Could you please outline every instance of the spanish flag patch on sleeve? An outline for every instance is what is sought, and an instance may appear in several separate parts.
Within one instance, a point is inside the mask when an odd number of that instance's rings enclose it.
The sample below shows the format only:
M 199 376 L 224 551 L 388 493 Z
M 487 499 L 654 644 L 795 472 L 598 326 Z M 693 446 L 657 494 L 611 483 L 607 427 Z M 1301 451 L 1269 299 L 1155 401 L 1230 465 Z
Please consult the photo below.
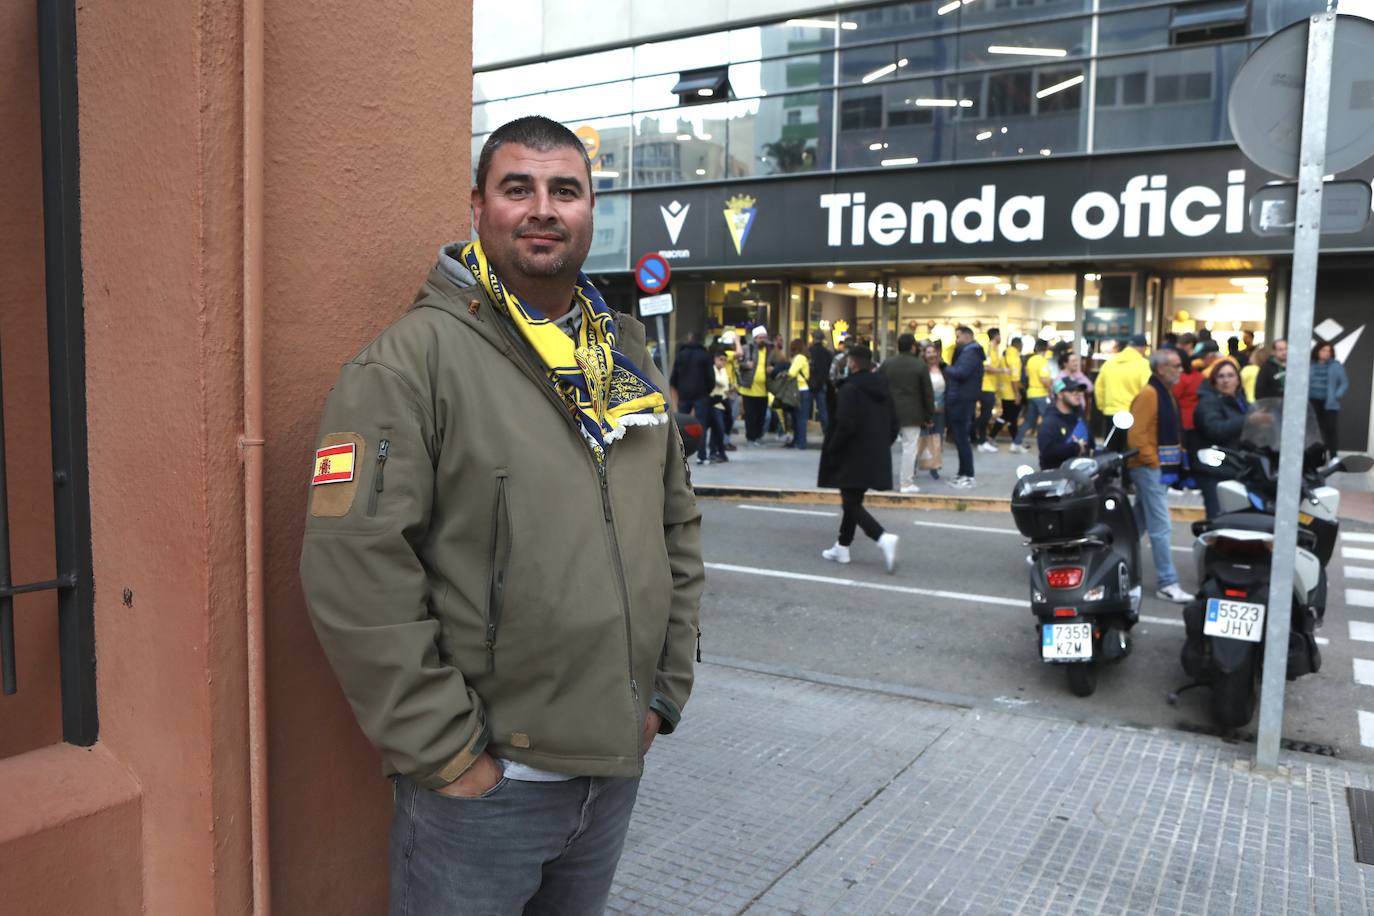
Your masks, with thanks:
M 354 442 L 329 446 L 316 450 L 311 486 L 336 483 L 347 483 L 353 481 L 356 450 Z

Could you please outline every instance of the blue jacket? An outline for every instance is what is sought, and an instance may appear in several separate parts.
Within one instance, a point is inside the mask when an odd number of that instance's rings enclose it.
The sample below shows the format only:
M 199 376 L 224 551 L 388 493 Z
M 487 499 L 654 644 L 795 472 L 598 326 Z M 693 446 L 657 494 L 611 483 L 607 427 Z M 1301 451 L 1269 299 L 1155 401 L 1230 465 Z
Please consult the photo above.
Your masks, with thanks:
M 946 382 L 945 400 L 947 405 L 974 403 L 978 401 L 981 393 L 984 370 L 985 355 L 982 347 L 976 340 L 967 344 L 957 347 L 951 363 L 944 371 Z
M 1340 410 L 1341 401 L 1349 389 L 1348 377 L 1340 361 L 1333 358 L 1327 365 L 1328 373 L 1327 391 L 1324 403 L 1325 410 L 1336 411 Z
M 1057 468 L 1066 461 L 1081 454 L 1093 454 L 1092 438 L 1081 415 L 1077 411 L 1066 414 L 1059 411 L 1057 407 L 1052 407 L 1042 418 L 1037 438 L 1040 466 L 1043 471 Z M 1089 445 L 1086 452 L 1080 452 L 1079 442 Z

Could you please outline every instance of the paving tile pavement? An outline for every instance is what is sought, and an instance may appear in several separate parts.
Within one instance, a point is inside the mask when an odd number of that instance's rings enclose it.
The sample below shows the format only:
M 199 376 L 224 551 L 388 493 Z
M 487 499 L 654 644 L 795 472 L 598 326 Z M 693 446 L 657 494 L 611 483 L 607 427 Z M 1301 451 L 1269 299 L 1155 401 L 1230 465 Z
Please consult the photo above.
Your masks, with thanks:
M 1266 776 L 1249 771 L 1252 748 L 1179 733 L 1082 725 L 1019 714 L 939 705 L 894 695 L 707 664 L 700 666 L 697 690 L 678 733 L 655 744 L 608 911 L 631 914 L 687 913 L 810 916 L 817 914 L 1363 914 L 1374 912 L 1374 867 L 1356 864 L 1345 788 L 1374 786 L 1374 770 L 1286 754 L 1286 775 Z

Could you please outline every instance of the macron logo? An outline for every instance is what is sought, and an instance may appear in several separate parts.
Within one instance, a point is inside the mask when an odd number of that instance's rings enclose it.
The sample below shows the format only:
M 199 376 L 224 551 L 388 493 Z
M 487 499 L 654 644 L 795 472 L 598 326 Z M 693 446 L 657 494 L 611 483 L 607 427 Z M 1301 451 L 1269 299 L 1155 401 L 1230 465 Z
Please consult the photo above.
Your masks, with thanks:
M 690 208 L 690 204 L 684 205 L 675 200 L 665 207 L 660 205 L 660 210 L 672 244 L 676 245 Z

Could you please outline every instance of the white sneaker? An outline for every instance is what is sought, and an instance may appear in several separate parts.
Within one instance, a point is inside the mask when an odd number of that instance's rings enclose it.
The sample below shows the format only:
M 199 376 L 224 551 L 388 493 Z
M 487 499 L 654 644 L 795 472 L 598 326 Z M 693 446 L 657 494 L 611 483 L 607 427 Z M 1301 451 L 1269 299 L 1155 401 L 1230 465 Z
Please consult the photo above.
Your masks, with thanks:
M 1167 586 L 1159 588 L 1156 592 L 1156 597 L 1163 600 L 1180 604 L 1188 603 L 1194 599 L 1193 595 L 1183 590 L 1176 582 Z
M 887 532 L 880 536 L 877 543 L 883 554 L 886 568 L 890 574 L 894 571 L 896 563 L 896 553 L 899 539 L 897 535 Z
M 901 493 L 920 493 L 920 487 L 913 483 L 902 486 L 900 490 Z
M 1020 454 L 1028 453 L 1030 451 L 1028 447 L 1021 445 L 1013 444 L 1008 449 L 1009 453 Z
M 990 442 L 983 442 L 978 447 L 978 451 L 986 453 L 997 453 L 1000 451 L 998 447 Z
M 964 489 L 973 488 L 976 484 L 975 478 L 971 477 L 957 477 L 949 483 L 953 487 Z
M 843 564 L 848 564 L 851 562 L 850 557 L 850 550 L 848 546 L 841 545 L 837 542 L 830 548 L 823 550 L 821 554 L 823 558 Z

